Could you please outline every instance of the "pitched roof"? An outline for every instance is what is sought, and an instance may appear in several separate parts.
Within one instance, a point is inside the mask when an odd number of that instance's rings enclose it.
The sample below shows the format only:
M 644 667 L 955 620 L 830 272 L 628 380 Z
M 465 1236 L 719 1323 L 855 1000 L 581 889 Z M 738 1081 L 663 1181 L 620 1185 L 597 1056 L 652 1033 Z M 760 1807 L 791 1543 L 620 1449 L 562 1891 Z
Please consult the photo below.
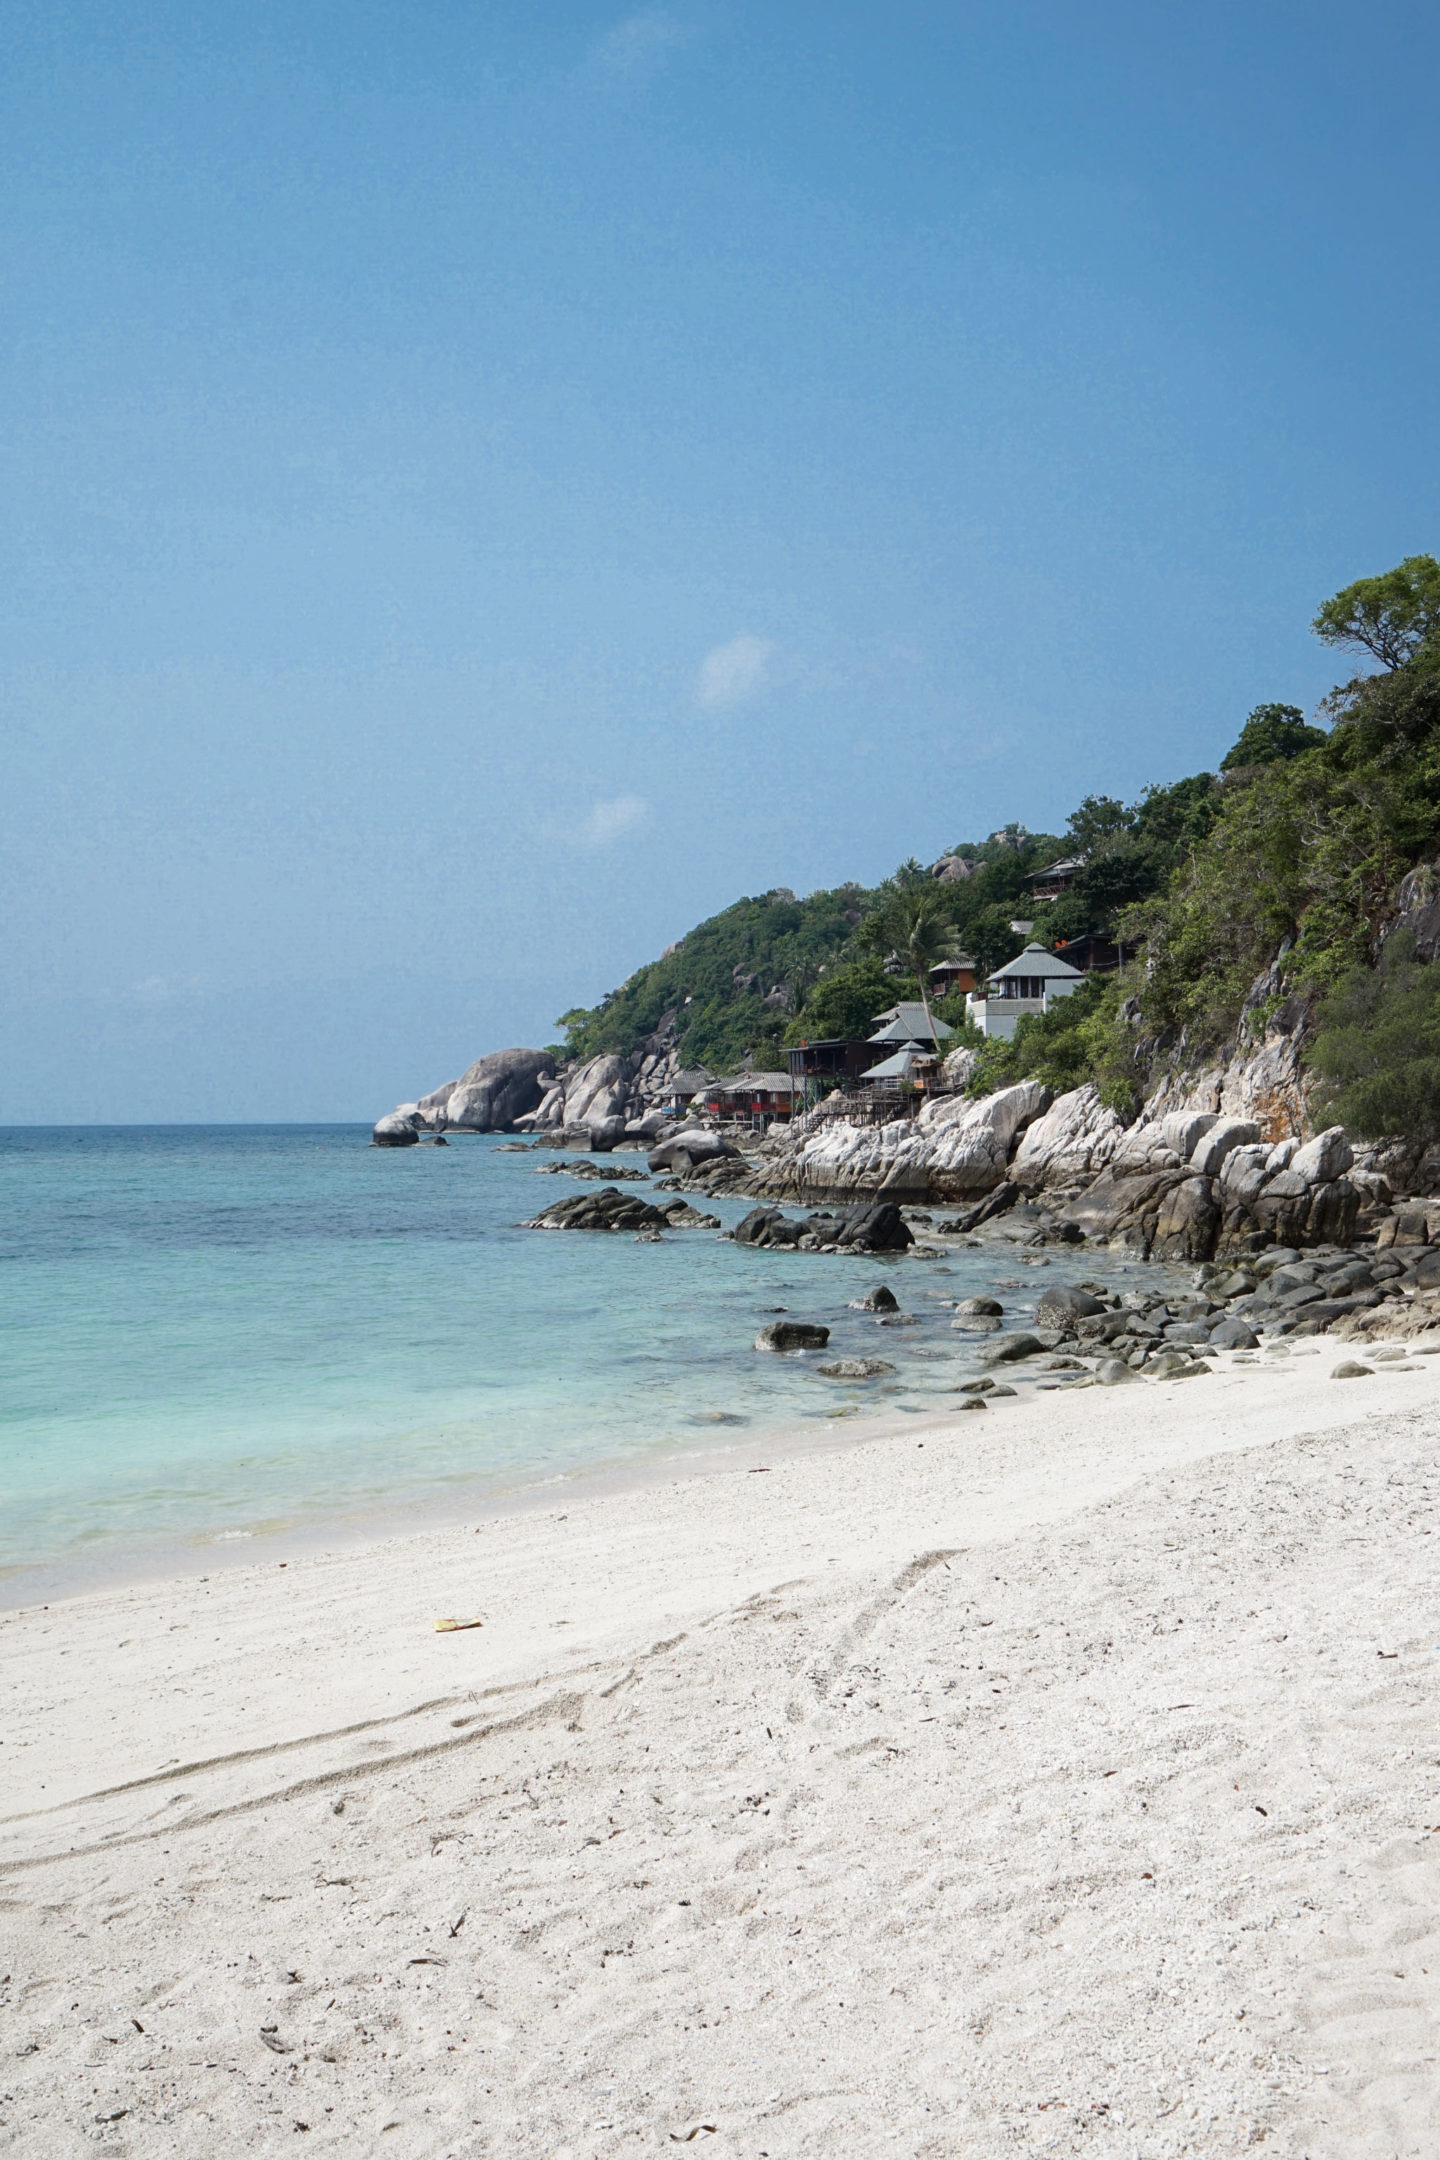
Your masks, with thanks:
M 859 1075 L 860 1079 L 867 1080 L 908 1077 L 919 1056 L 930 1054 L 922 1052 L 914 1045 L 908 1045 L 902 1050 Z
M 1012 975 L 1061 979 L 1080 979 L 1083 972 L 1037 941 L 1031 940 L 1019 955 L 992 971 L 990 980 L 994 981 Z
M 923 1004 L 918 1001 L 903 1001 L 875 1017 L 877 1031 L 868 1038 L 871 1042 L 946 1041 L 955 1031 L 941 1020 L 927 1021 Z

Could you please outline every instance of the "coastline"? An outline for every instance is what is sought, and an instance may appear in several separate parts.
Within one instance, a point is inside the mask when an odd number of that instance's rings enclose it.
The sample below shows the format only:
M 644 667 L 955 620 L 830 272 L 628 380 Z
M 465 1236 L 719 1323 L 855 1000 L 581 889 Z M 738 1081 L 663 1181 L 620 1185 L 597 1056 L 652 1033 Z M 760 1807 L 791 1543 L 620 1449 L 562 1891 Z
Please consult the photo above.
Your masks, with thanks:
M 1180 2153 L 1213 2117 L 1207 2151 L 1238 2149 L 1258 2127 L 1274 2152 L 1389 2154 L 1436 2103 L 1413 2033 L 1440 2005 L 1440 1963 L 1414 1935 L 1440 1876 L 1425 1690 L 1435 1648 L 1428 1505 L 1440 1416 L 1440 1359 L 1348 1384 L 1329 1379 L 1343 1346 L 1323 1342 L 1311 1356 L 1214 1376 L 1209 1386 L 1061 1392 L 980 1416 L 880 1417 L 759 1465 L 737 1462 L 363 1545 L 66 1600 L 0 1617 L 12 1709 L 1 1865 L 11 1906 L 11 2150 L 40 2154 L 62 2120 L 136 2156 L 171 2150 L 175 2122 L 226 2154 L 307 2125 L 321 2150 L 610 2154 L 695 2133 L 718 2152 L 1001 2151 L 1081 2130 L 1090 2153 Z M 1389 2038 L 1343 2053 L 1351 1985 L 1396 1997 Z M 482 1628 L 437 1635 L 444 1615 L 484 1620 Z

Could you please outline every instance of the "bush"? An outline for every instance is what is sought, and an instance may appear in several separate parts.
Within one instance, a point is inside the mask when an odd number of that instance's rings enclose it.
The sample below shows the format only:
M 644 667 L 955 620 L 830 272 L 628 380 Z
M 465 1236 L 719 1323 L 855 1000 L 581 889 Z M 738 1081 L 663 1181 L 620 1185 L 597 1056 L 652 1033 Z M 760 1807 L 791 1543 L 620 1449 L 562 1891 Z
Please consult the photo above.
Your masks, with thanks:
M 1322 1006 L 1311 1061 L 1323 1080 L 1317 1104 L 1324 1114 L 1363 1138 L 1398 1132 L 1427 1143 L 1440 1139 L 1440 967 L 1416 962 L 1408 932 L 1393 936 L 1379 969 L 1357 968 L 1349 972 Z

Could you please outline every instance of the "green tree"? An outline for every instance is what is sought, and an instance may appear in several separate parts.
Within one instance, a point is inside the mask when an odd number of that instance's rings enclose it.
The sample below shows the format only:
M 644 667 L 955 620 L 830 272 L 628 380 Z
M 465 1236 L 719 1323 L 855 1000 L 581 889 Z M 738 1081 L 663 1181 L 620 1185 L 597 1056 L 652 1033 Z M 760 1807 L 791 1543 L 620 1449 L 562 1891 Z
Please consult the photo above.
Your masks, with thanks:
M 1399 1132 L 1428 1143 L 1440 1138 L 1440 968 L 1415 961 L 1413 940 L 1404 931 L 1393 936 L 1380 968 L 1357 967 L 1347 974 L 1321 1008 L 1311 1061 L 1324 1079 L 1319 1101 L 1324 1113 L 1364 1138 Z
M 887 975 L 879 957 L 871 956 L 837 968 L 817 979 L 799 1015 L 791 1022 L 785 1039 L 790 1043 L 836 1039 L 858 1040 L 869 1036 L 875 1015 L 894 1000 L 895 980 Z
M 894 883 L 877 908 L 860 927 L 859 940 L 868 950 L 883 955 L 894 955 L 917 977 L 928 1030 L 934 1039 L 934 1026 L 929 997 L 929 969 L 954 955 L 957 945 L 954 927 L 939 890 L 933 885 Z
M 1387 573 L 1355 581 L 1321 606 L 1312 624 L 1317 635 L 1328 644 L 1366 650 L 1389 670 L 1401 669 L 1425 647 L 1440 644 L 1440 562 L 1428 554 L 1412 556 Z
M 1220 763 L 1222 771 L 1272 764 L 1293 758 L 1310 749 L 1322 746 L 1327 739 L 1325 732 L 1308 724 L 1300 708 L 1280 703 L 1265 703 L 1252 710 L 1236 742 Z
M 1114 797 L 1091 794 L 1084 799 L 1068 821 L 1066 839 L 1074 852 L 1089 856 L 1102 852 L 1129 832 L 1134 824 L 1135 813 Z

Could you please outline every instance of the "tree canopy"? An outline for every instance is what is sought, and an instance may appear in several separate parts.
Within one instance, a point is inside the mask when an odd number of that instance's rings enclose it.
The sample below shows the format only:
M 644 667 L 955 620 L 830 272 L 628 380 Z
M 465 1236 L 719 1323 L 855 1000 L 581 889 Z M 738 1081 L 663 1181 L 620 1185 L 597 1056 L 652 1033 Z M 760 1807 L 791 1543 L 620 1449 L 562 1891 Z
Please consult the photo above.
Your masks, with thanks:
M 1414 659 L 1424 646 L 1440 644 L 1440 564 L 1432 554 L 1408 557 L 1397 567 L 1381 575 L 1357 580 L 1321 606 L 1312 624 L 1317 635 L 1327 644 L 1366 650 L 1388 670 L 1399 669 Z
M 1235 744 L 1221 761 L 1221 772 L 1281 762 L 1323 745 L 1327 738 L 1324 731 L 1307 723 L 1301 710 L 1289 704 L 1267 703 L 1253 709 Z

